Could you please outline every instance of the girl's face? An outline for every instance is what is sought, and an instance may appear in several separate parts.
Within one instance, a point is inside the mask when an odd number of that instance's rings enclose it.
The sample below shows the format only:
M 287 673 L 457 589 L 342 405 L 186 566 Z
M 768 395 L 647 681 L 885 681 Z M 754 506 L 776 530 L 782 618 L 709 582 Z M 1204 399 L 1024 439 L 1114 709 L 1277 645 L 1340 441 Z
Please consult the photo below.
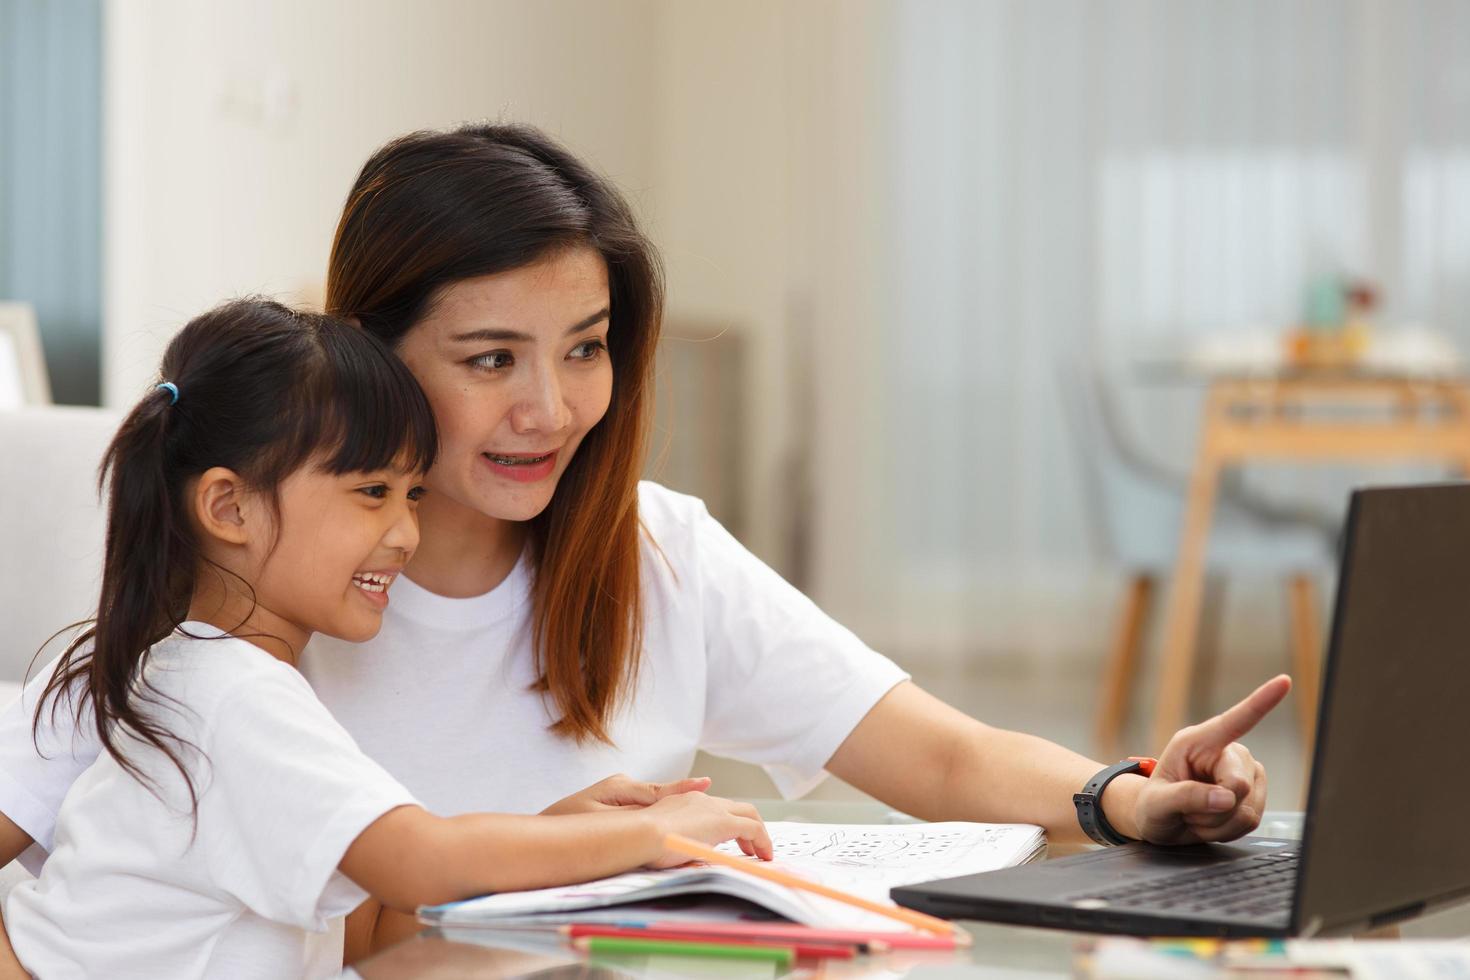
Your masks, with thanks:
M 557 251 L 528 266 L 452 284 L 442 291 L 427 317 L 414 326 L 399 343 L 398 353 L 420 382 L 434 410 L 439 430 L 439 457 L 429 477 L 435 507 L 455 505 L 506 521 L 527 521 L 543 511 L 584 436 L 603 418 L 610 403 L 613 375 L 607 349 L 610 298 L 606 266 L 598 252 L 585 246 Z
M 274 519 L 257 520 L 257 527 L 268 523 L 271 533 L 253 535 L 247 545 L 247 580 L 254 584 L 258 611 L 254 627 L 283 637 L 299 652 L 311 633 L 319 632 L 358 643 L 377 635 L 388 600 L 387 589 L 418 546 L 417 501 L 424 492 L 420 484 L 423 474 L 389 470 L 372 473 L 329 474 L 309 464 L 289 476 L 279 487 Z M 266 501 L 256 496 L 253 507 L 258 515 L 266 515 Z

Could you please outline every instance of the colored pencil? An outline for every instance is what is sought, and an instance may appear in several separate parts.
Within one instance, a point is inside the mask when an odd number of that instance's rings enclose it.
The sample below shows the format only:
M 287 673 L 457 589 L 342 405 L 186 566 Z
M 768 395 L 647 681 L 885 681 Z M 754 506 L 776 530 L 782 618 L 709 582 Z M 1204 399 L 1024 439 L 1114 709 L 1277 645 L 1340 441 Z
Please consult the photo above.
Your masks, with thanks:
M 778 884 L 815 894 L 897 920 L 927 931 L 946 935 L 953 934 L 955 927 L 947 921 L 908 909 L 883 904 L 775 869 L 751 859 L 738 859 L 680 835 L 666 835 L 664 842 L 665 849 L 711 863 L 733 868 Z
M 671 931 L 687 931 L 710 935 L 728 935 L 733 937 L 777 939 L 795 941 L 828 942 L 868 944 L 873 947 L 872 952 L 884 951 L 883 947 L 945 950 L 971 945 L 971 937 L 958 927 L 950 936 L 939 936 L 919 933 L 824 929 L 783 922 L 698 923 L 673 920 L 644 923 L 626 923 L 624 927 L 637 928 L 649 927 Z
M 574 940 L 573 945 L 591 954 L 689 956 L 760 961 L 774 963 L 783 969 L 790 967 L 795 957 L 795 951 L 789 946 L 760 946 L 704 943 L 610 937 L 590 937 Z
M 684 931 L 664 930 L 654 928 L 634 929 L 594 925 L 573 926 L 569 931 L 573 940 L 596 937 L 639 939 L 707 943 L 736 946 L 792 948 L 798 957 L 850 959 L 857 951 L 855 943 L 812 943 L 705 934 L 701 935 Z

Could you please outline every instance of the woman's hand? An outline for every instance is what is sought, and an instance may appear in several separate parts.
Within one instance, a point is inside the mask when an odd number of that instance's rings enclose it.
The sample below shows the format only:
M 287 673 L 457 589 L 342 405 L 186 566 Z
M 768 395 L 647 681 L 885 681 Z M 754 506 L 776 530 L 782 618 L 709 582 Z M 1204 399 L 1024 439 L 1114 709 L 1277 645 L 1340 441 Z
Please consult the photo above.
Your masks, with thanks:
M 1289 677 L 1282 675 L 1270 680 L 1238 704 L 1203 723 L 1180 730 L 1166 746 L 1151 777 L 1144 782 L 1136 801 L 1135 818 L 1139 837 L 1155 844 L 1179 844 L 1233 840 L 1257 828 L 1267 800 L 1265 769 L 1238 740 L 1246 734 L 1287 695 L 1291 686 Z
M 761 817 L 753 805 L 710 796 L 702 792 L 688 792 L 665 797 L 647 809 L 647 816 L 654 820 L 660 840 L 670 834 L 677 834 L 712 846 L 735 838 L 744 854 L 770 861 L 773 857 L 773 845 Z M 667 850 L 657 859 L 646 866 L 653 868 L 670 868 L 689 862 L 689 857 Z
M 656 783 L 634 780 L 623 774 L 616 774 L 600 781 L 547 807 L 541 814 L 548 815 L 598 812 L 606 810 L 649 806 L 669 796 L 692 792 L 703 792 L 711 786 L 709 777 L 693 777 L 666 783 Z

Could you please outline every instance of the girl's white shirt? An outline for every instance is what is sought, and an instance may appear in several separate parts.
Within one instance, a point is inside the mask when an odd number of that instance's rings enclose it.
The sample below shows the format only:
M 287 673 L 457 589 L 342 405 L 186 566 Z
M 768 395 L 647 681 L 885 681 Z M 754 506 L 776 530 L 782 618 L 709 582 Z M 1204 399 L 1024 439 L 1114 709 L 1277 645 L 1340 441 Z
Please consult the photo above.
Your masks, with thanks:
M 29 973 L 46 978 L 95 977 L 265 978 L 334 976 L 341 970 L 342 917 L 367 896 L 336 869 L 349 845 L 372 821 L 397 806 L 417 803 L 408 790 L 362 752 L 297 671 L 255 646 L 202 623 L 185 623 L 179 633 L 153 646 L 144 671 L 149 697 L 143 710 L 180 740 L 176 749 L 198 793 L 197 820 L 182 775 L 163 752 L 132 737 L 123 748 L 157 794 L 105 753 L 79 774 L 58 810 L 50 857 L 37 879 L 17 885 L 6 899 L 4 921 L 15 950 Z
M 801 796 L 819 784 L 830 756 L 883 695 L 909 675 L 872 650 L 737 542 L 696 499 L 647 482 L 640 485 L 640 514 L 646 533 L 642 549 L 644 651 L 636 684 L 611 721 L 612 744 L 569 741 L 549 731 L 555 711 L 532 686 L 536 674 L 530 640 L 531 569 L 524 559 L 500 585 L 483 596 L 455 599 L 435 595 L 399 575 L 378 637 L 360 645 L 318 635 L 306 648 L 300 667 L 320 699 L 365 752 L 433 812 L 446 815 L 477 811 L 532 813 L 615 772 L 654 782 L 687 776 L 698 749 L 763 766 L 786 797 Z M 75 727 L 66 713 L 38 730 L 39 754 L 31 740 L 32 709 L 49 667 L 0 716 L 0 809 L 38 842 L 21 859 L 34 872 L 52 849 L 57 810 L 78 776 L 98 755 L 89 721 Z

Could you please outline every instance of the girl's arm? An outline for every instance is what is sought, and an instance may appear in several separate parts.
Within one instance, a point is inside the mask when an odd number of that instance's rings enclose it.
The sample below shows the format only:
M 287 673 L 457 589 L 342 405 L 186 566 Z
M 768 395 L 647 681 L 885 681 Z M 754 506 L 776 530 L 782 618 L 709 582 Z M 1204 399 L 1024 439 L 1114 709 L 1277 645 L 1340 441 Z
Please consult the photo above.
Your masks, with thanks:
M 684 793 L 640 809 L 564 815 L 473 814 L 441 818 L 415 806 L 398 806 L 373 822 L 350 845 L 339 866 L 342 872 L 386 906 L 409 914 L 422 905 L 441 904 L 491 892 L 524 890 L 587 881 L 643 866 L 674 866 L 686 860 L 663 849 L 664 836 L 676 832 L 711 844 L 737 838 L 745 851 L 769 860 L 772 854 L 770 839 L 754 807 L 698 793 Z
M 664 797 L 709 789 L 710 781 L 707 777 L 696 777 L 663 783 L 639 781 L 618 773 L 557 802 L 542 811 L 545 815 L 599 812 L 615 809 L 649 806 Z M 410 937 L 420 929 L 415 917 L 387 909 L 371 898 L 347 917 L 344 962 L 349 965 L 373 952 Z
M 33 841 L 32 837 L 3 813 L 0 813 L 0 868 L 16 859 L 24 850 L 32 845 Z
M 31 976 L 22 966 L 11 945 L 3 921 L 0 921 L 0 980 L 31 980 Z
M 10 863 L 33 842 L 29 835 L 8 818 L 0 813 L 0 866 Z M 0 920 L 0 980 L 29 980 L 29 974 L 25 971 L 13 950 L 3 920 Z

